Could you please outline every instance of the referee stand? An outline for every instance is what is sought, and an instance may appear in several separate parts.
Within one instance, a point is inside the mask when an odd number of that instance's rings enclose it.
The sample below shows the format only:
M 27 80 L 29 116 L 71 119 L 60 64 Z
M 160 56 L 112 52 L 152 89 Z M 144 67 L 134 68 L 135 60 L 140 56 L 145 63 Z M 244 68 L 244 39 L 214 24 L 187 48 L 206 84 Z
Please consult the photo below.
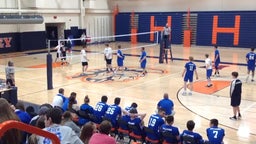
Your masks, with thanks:
M 165 35 L 161 37 L 160 44 L 160 52 L 159 59 L 159 63 L 164 63 L 164 59 L 167 64 L 168 62 L 168 53 L 170 53 L 170 58 L 173 63 L 173 59 L 171 47 L 170 40 L 169 36 L 165 36 Z

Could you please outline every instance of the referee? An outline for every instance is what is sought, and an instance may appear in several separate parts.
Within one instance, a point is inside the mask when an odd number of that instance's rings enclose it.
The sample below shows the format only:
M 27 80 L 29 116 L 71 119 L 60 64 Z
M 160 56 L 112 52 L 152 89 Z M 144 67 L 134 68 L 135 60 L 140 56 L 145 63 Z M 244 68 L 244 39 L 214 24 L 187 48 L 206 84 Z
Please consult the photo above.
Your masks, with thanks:
M 168 24 L 167 22 L 165 27 L 164 28 L 163 33 L 163 37 L 165 44 L 165 48 L 164 46 L 165 49 L 168 48 L 170 39 L 171 29 L 168 25 Z

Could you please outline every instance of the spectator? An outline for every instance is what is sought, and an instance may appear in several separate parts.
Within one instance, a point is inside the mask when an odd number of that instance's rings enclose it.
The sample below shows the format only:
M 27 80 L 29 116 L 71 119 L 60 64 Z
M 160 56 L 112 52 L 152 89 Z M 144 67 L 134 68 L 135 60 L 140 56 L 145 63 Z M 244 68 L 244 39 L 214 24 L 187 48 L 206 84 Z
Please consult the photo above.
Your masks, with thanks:
M 149 119 L 148 126 L 148 128 L 152 129 L 155 133 L 156 134 L 147 134 L 147 137 L 153 140 L 159 140 L 160 138 L 160 128 L 164 123 L 163 117 L 165 117 L 165 110 L 163 108 L 159 108 L 158 111 L 158 113 L 156 114 L 151 115 Z
M 203 144 L 204 142 L 204 140 L 203 140 L 201 135 L 195 132 L 193 132 L 193 130 L 195 126 L 195 122 L 193 120 L 189 120 L 187 123 L 187 129 L 189 130 L 184 130 L 180 136 L 181 142 L 183 143 L 187 143 L 184 139 L 185 137 L 189 137 L 192 138 L 195 144 Z
M 16 109 L 15 112 L 18 116 L 20 118 L 21 122 L 28 124 L 29 124 L 29 123 L 31 119 L 30 115 L 26 112 L 25 111 L 25 107 L 22 101 L 21 103 L 19 100 L 15 106 Z
M 207 131 L 207 136 L 210 144 L 223 144 L 223 139 L 225 135 L 225 133 L 224 129 L 218 127 L 218 120 L 216 119 L 211 119 L 210 122 L 210 128 L 207 128 L 206 133 Z
M 72 117 L 71 112 L 67 111 L 65 112 L 64 112 L 62 117 L 63 117 L 62 121 L 62 125 L 70 127 L 77 135 L 78 136 L 80 136 L 80 133 L 81 129 L 72 121 Z
M 169 97 L 167 93 L 165 93 L 163 97 L 163 99 L 158 102 L 157 106 L 158 110 L 159 108 L 163 108 L 165 110 L 165 114 L 168 115 L 174 115 L 174 111 L 173 108 L 174 110 L 174 105 L 173 101 L 169 99 Z
M 110 136 L 109 136 L 112 126 L 110 122 L 105 120 L 105 121 L 102 122 L 99 127 L 99 133 L 94 133 L 89 141 L 89 144 L 116 144 L 116 142 L 114 138 Z
M 95 108 L 94 110 L 94 114 L 96 118 L 94 121 L 95 123 L 100 124 L 102 121 L 102 119 L 106 112 L 108 108 L 108 105 L 106 104 L 108 99 L 108 97 L 104 95 L 101 97 L 101 102 L 99 102 L 97 103 Z
M 30 124 L 30 125 L 35 126 L 37 121 L 39 118 L 40 117 L 42 116 L 43 118 L 44 116 L 49 109 L 53 107 L 49 104 L 45 105 L 47 104 L 44 104 L 39 107 L 38 115 L 35 116 L 31 119 Z
M 83 103 L 80 107 L 79 113 L 79 117 L 78 124 L 81 126 L 90 121 L 91 116 L 89 115 L 92 115 L 94 112 L 93 107 L 89 105 L 90 100 L 87 94 L 84 99 L 84 105 Z
M 3 98 L 0 98 L 0 123 L 2 123 L 9 120 L 14 120 L 19 121 L 19 119 L 17 115 L 14 112 L 7 100 Z M 3 135 L 0 140 L 0 144 L 18 144 L 22 142 L 22 133 L 16 129 L 11 129 L 7 131 L 6 131 Z
M 35 110 L 33 106 L 28 106 L 26 109 L 26 111 L 30 116 L 32 118 L 38 114 L 34 112 L 36 111 Z
M 178 128 L 173 126 L 174 121 L 174 117 L 170 115 L 168 116 L 167 116 L 165 120 L 166 120 L 166 124 L 163 124 L 161 127 L 161 129 L 162 133 L 168 131 L 166 132 L 170 132 L 175 138 L 167 138 L 163 137 L 163 138 L 167 143 L 171 143 L 176 144 L 178 143 L 180 139 L 179 134 L 180 136 L 179 130 Z
M 65 89 L 61 88 L 60 87 L 59 92 L 53 99 L 52 105 L 53 107 L 57 107 L 61 109 L 62 109 L 62 107 L 67 98 L 64 96 L 64 90 Z
M 93 122 L 89 122 L 85 124 L 82 128 L 80 138 L 84 143 L 85 144 L 89 144 L 89 141 L 92 135 L 97 132 L 97 130 L 95 124 Z
M 45 116 L 45 124 L 46 128 L 42 129 L 49 132 L 50 132 L 54 134 L 59 138 L 60 142 L 64 144 L 65 143 L 79 144 L 83 144 L 83 143 L 71 128 L 68 128 L 70 127 L 60 125 L 62 117 L 62 111 L 58 108 L 53 108 L 48 111 L 47 112 Z M 38 143 L 50 144 L 51 143 L 50 139 L 44 137 L 38 136 L 37 137 L 38 139 Z
M 14 73 L 15 75 L 14 65 L 12 61 L 8 61 L 7 67 L 5 68 L 6 78 L 6 83 L 8 87 L 15 86 L 15 82 Z

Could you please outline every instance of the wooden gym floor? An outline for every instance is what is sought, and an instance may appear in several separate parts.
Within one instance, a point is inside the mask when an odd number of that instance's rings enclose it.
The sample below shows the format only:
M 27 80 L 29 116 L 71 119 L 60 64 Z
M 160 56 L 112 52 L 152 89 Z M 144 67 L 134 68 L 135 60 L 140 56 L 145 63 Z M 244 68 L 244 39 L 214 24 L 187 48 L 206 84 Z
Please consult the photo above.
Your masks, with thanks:
M 130 49 L 129 48 L 139 46 L 143 44 L 132 45 L 128 43 L 112 43 L 109 45 L 115 50 L 118 44 L 121 44 L 123 48 L 128 48 L 123 51 L 126 55 L 125 64 L 128 69 L 122 76 L 120 72 L 115 75 L 105 73 L 105 62 L 102 54 L 98 53 L 103 51 L 105 45 L 92 45 L 88 47 L 89 68 L 86 76 L 80 76 L 81 70 L 80 58 L 79 54 L 81 47 L 76 47 L 73 52 L 72 56 L 69 60 L 71 64 L 66 66 L 61 66 L 60 63 L 53 63 L 53 90 L 47 90 L 46 59 L 46 51 L 34 51 L 10 54 L 0 54 L 0 78 L 5 78 L 4 68 L 9 59 L 14 62 L 16 72 L 15 74 L 16 84 L 18 88 L 18 99 L 37 104 L 51 103 L 54 96 L 58 91 L 59 88 L 64 88 L 66 97 L 73 91 L 77 93 L 78 104 L 82 104 L 85 95 L 89 95 L 90 99 L 90 104 L 94 107 L 103 94 L 109 97 L 108 104 L 113 104 L 114 97 L 121 97 L 121 107 L 129 106 L 133 101 L 138 103 L 138 109 L 139 113 L 148 113 L 145 119 L 146 125 L 150 115 L 155 112 L 157 103 L 162 98 L 164 93 L 168 93 L 170 98 L 174 101 L 175 107 L 175 126 L 179 127 L 181 133 L 186 127 L 186 121 L 193 119 L 196 123 L 196 127 L 194 131 L 198 132 L 206 139 L 206 130 L 209 126 L 209 119 L 214 118 L 218 119 L 221 127 L 225 129 L 226 136 L 223 141 L 227 144 L 255 144 L 256 142 L 256 82 L 251 82 L 245 83 L 246 72 L 245 59 L 245 54 L 251 50 L 249 49 L 219 47 L 222 63 L 220 73 L 220 77 L 213 77 L 214 86 L 210 88 L 205 88 L 206 82 L 204 64 L 204 54 L 208 52 L 213 60 L 214 48 L 210 47 L 201 47 L 193 46 L 190 48 L 184 48 L 180 45 L 172 45 L 174 61 L 162 64 L 158 64 L 159 49 L 159 45 L 146 47 L 147 56 L 149 56 L 147 66 L 148 74 L 144 77 L 139 77 L 139 61 L 140 49 L 136 48 Z M 229 86 L 231 79 L 231 71 L 238 71 L 240 75 L 239 77 L 243 82 L 243 88 L 241 108 L 243 118 L 237 121 L 233 121 L 228 118 L 232 115 L 232 109 L 230 105 L 229 90 Z M 181 75 L 184 68 L 185 61 L 190 55 L 194 57 L 199 75 L 199 80 L 194 82 L 194 87 L 195 91 L 192 96 L 181 96 L 183 81 Z M 114 56 L 113 62 L 113 66 L 116 67 L 116 56 Z M 56 55 L 55 51 L 52 54 L 54 62 Z

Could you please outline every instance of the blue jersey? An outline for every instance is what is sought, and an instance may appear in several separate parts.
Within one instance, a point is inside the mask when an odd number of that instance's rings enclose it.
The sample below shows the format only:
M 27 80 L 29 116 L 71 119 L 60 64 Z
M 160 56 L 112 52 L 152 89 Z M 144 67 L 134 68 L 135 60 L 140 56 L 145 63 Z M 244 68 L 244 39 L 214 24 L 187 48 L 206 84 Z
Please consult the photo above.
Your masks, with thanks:
M 119 117 L 120 115 L 121 117 L 121 113 L 122 111 L 120 106 L 113 104 L 115 105 L 110 105 L 107 110 L 105 116 L 105 117 L 111 121 L 113 127 L 117 127 L 117 121 Z
M 180 136 L 180 139 L 183 144 L 183 136 L 185 136 L 192 137 L 195 141 L 196 143 L 194 144 L 203 144 L 204 142 L 204 141 L 201 135 L 197 133 L 191 131 L 185 130 L 184 130 Z M 187 144 L 186 142 L 185 144 Z
M 107 104 L 102 102 L 98 102 L 95 107 L 94 110 L 94 115 L 96 116 L 97 120 L 94 122 L 99 123 L 100 123 L 102 118 L 105 114 L 106 110 L 107 112 L 108 106 Z
M 118 66 L 123 66 L 124 55 L 123 55 L 121 50 L 118 50 L 117 53 L 119 56 L 122 56 L 120 57 L 117 56 L 117 62 Z
M 133 125 L 137 127 L 138 129 L 138 131 L 132 131 L 134 134 L 139 135 L 143 135 L 143 131 L 141 123 L 143 121 L 138 117 L 137 117 L 133 119 L 130 118 L 128 122 L 129 125 Z
M 93 114 L 94 112 L 93 107 L 89 106 L 91 105 L 86 104 L 82 104 L 80 107 L 80 111 L 83 111 L 87 114 Z M 79 122 L 78 120 L 79 125 L 82 125 L 90 121 L 91 120 L 81 117 L 79 117 Z
M 141 61 L 145 56 L 146 58 L 146 52 L 144 50 L 141 54 L 140 59 Z M 146 60 L 145 58 L 142 62 L 142 63 L 145 62 L 146 62 Z
M 256 56 L 256 54 L 253 52 L 249 52 L 246 56 L 248 69 L 251 70 L 255 70 Z
M 185 64 L 186 74 L 185 72 L 185 77 L 183 78 L 187 79 L 185 78 L 192 79 L 193 81 L 193 76 L 194 72 L 196 69 L 196 65 L 192 62 L 188 62 Z
M 161 126 L 165 123 L 162 117 L 158 114 L 154 114 L 150 116 L 148 124 L 148 128 L 152 129 L 155 133 L 156 134 L 147 134 L 147 136 L 151 139 L 155 140 L 160 138 L 160 133 L 159 131 Z
M 217 60 L 216 58 L 215 60 L 215 63 L 220 63 L 220 55 L 219 50 L 216 49 L 215 52 L 215 58 L 218 56 Z
M 175 135 L 175 137 L 180 135 L 178 128 L 170 125 L 163 124 L 161 127 L 161 132 L 167 131 L 170 132 L 174 137 Z M 169 138 L 162 138 L 165 140 L 169 143 L 178 143 L 178 140 L 177 139 Z
M 216 127 L 211 127 L 206 130 L 208 139 L 210 144 L 222 144 L 223 140 L 223 139 L 225 135 L 224 129 Z
M 130 119 L 130 116 L 126 115 L 122 116 L 120 119 L 125 122 L 126 122 L 126 125 L 122 125 L 122 124 L 118 126 L 124 130 L 129 130 L 128 125 L 127 124 Z
M 159 101 L 157 106 L 164 109 L 166 114 L 167 115 L 171 115 L 174 104 L 173 103 L 170 99 L 161 99 L 163 100 Z

